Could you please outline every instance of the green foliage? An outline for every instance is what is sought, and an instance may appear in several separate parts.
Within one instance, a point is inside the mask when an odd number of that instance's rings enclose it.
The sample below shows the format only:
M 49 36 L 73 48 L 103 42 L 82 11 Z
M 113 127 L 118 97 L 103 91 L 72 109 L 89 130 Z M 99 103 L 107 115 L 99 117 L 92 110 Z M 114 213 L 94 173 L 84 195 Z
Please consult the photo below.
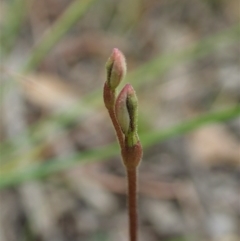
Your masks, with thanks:
M 6 14 L 6 18 L 4 20 L 4 24 L 1 29 L 0 34 L 0 46 L 1 44 L 0 53 L 0 57 L 1 59 L 9 53 L 13 47 L 16 39 L 20 31 L 21 26 L 26 16 L 27 11 L 28 9 L 29 1 L 27 0 L 15 0 L 13 1 L 8 1 L 10 2 L 7 11 L 8 9 L 8 14 Z

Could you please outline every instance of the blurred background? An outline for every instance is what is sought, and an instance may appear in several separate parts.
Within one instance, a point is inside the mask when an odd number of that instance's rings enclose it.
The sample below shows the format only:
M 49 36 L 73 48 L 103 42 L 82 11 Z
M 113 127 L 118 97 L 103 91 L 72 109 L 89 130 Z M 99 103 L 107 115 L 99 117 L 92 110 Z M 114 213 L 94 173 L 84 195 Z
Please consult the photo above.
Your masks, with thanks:
M 0 29 L 1 33 L 0 66 L 1 82 L 0 97 L 0 142 L 0 241 L 127 241 L 128 234 L 126 200 L 126 181 L 113 128 L 102 100 L 102 89 L 105 78 L 105 63 L 115 46 L 127 56 L 128 74 L 124 83 L 130 82 L 136 90 L 139 100 L 139 134 L 145 151 L 139 171 L 139 241 L 240 241 L 240 235 L 240 71 L 239 67 L 240 61 L 240 4 L 239 0 L 158 0 L 100 0 L 1 0 L 0 11 Z

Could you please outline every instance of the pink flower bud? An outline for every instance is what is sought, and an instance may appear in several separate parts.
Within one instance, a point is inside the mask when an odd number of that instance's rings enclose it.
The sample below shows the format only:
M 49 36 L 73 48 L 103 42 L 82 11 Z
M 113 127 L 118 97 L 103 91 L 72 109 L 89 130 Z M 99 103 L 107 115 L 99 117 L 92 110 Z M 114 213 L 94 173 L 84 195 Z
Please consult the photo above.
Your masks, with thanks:
M 126 73 L 126 61 L 124 56 L 122 52 L 116 48 L 114 48 L 111 55 L 108 60 L 106 64 L 107 74 L 107 83 L 109 87 L 113 90 L 117 87 L 124 77 Z

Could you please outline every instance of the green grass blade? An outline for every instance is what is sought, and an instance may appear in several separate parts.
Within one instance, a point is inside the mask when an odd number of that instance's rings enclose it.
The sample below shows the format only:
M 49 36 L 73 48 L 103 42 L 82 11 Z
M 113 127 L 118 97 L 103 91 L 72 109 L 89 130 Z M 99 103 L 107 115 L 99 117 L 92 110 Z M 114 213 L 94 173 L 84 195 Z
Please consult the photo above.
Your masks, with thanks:
M 134 71 L 133 71 L 127 75 L 127 81 L 131 82 L 135 87 L 140 86 L 145 80 L 148 84 L 152 81 L 158 76 L 160 76 L 173 67 L 180 63 L 198 59 L 204 57 L 213 52 L 221 48 L 229 46 L 234 43 L 239 42 L 240 34 L 240 25 L 239 23 L 227 29 L 213 35 L 200 40 L 194 44 L 182 50 L 171 53 L 167 53 L 163 55 L 160 55 L 154 59 L 144 64 Z
M 60 18 L 52 27 L 52 28 L 48 30 L 41 40 L 33 50 L 27 60 L 23 68 L 23 72 L 27 72 L 32 70 L 36 68 L 41 62 L 44 58 L 55 45 L 66 33 L 79 19 L 88 9 L 95 0 L 75 0 L 67 9 Z
M 29 4 L 32 3 L 32 0 L 13 0 L 15 1 L 11 1 L 6 18 L 0 32 L 0 59 L 2 59 L 10 52 L 13 47 L 20 30 L 23 22 L 27 14 L 27 12 L 29 8 Z
M 204 114 L 204 115 L 194 118 L 188 121 L 185 121 L 180 124 L 170 128 L 166 130 L 158 131 L 152 131 L 149 135 L 148 133 L 144 133 L 141 137 L 144 147 L 148 147 L 159 142 L 164 141 L 170 138 L 182 135 L 197 129 L 202 126 L 218 122 L 222 122 L 233 119 L 239 116 L 240 116 L 240 105 L 235 106 L 231 108 L 216 112 Z

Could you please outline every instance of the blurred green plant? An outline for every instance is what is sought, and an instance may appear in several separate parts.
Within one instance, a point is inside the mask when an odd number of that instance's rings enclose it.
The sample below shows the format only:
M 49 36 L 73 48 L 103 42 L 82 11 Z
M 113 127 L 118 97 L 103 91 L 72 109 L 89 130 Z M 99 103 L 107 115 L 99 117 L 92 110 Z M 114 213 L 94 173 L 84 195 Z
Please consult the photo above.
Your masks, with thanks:
M 0 59 L 1 59 L 9 53 L 13 47 L 15 43 L 17 37 L 19 33 L 23 22 L 26 17 L 29 6 L 32 2 L 33 1 L 27 0 L 15 0 L 13 1 L 9 1 L 8 6 L 6 6 L 5 5 L 7 14 L 5 12 L 5 17 L 2 24 L 0 32 Z
M 45 34 L 41 40 L 35 47 L 32 51 L 23 67 L 23 72 L 28 72 L 36 68 L 41 62 L 44 58 L 49 52 L 56 44 L 66 33 L 79 19 L 89 8 L 94 1 L 97 1 L 95 0 L 76 0 L 70 5 L 51 28 L 51 29 L 47 30 Z

